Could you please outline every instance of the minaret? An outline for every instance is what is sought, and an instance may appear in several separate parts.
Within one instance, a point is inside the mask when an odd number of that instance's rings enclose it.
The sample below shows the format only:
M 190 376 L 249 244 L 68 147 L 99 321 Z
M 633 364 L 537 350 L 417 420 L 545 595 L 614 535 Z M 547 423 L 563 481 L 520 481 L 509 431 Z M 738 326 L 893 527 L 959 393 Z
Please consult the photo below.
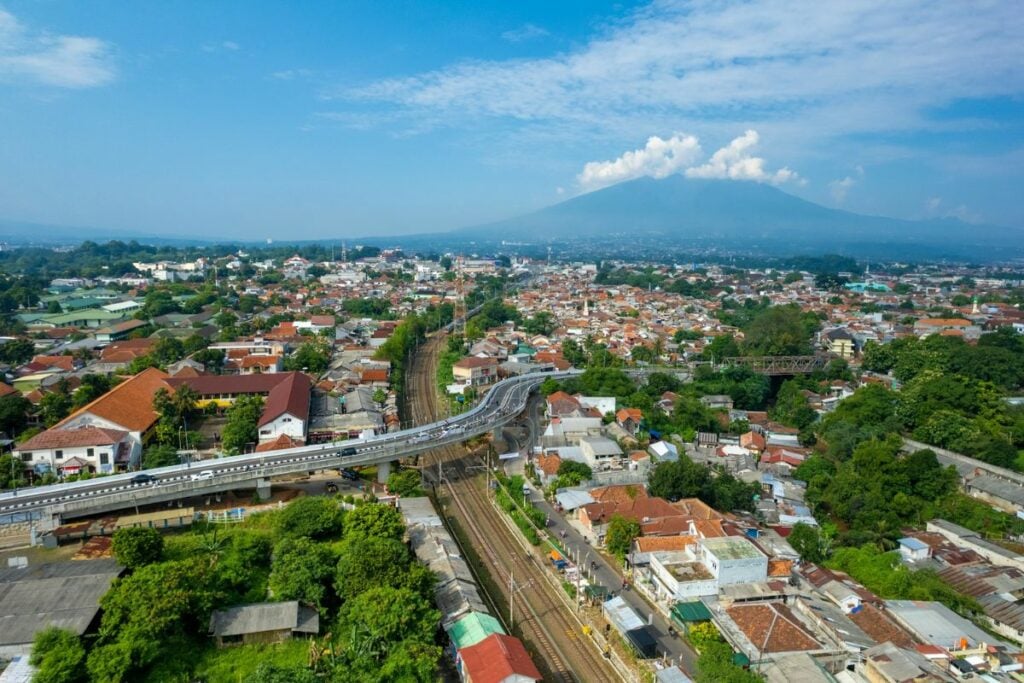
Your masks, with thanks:
M 971 314 L 974 315 L 979 315 L 980 313 L 978 302 L 978 298 L 976 295 L 973 299 L 973 304 Z
M 584 300 L 583 314 L 584 318 L 588 318 L 589 316 L 589 300 L 585 295 Z

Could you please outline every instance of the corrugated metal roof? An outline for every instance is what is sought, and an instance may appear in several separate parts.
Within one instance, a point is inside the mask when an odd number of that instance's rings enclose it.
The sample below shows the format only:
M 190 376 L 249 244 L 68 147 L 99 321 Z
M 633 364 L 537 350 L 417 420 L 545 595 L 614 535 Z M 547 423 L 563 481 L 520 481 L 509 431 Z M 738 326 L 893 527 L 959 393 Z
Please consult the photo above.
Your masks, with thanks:
M 36 633 L 49 626 L 59 626 L 80 635 L 86 631 L 98 612 L 100 598 L 105 594 L 114 578 L 123 570 L 114 560 L 106 559 L 32 565 L 22 568 L 9 568 L 0 570 L 0 645 L 18 645 L 32 642 Z
M 315 610 L 301 605 L 296 601 L 275 603 L 264 603 L 244 605 L 212 613 L 210 621 L 210 632 L 216 637 L 233 636 L 283 630 L 288 630 L 305 633 L 317 633 L 319 629 L 319 617 Z

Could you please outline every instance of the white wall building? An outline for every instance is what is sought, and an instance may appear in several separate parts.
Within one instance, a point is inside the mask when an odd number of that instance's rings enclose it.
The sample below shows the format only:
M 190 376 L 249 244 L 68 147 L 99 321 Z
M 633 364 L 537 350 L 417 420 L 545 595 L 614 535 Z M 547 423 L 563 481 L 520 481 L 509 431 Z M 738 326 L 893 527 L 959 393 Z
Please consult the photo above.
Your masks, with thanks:
M 708 568 L 720 586 L 744 583 L 755 583 L 767 580 L 768 558 L 747 539 L 740 537 L 701 538 L 698 545 L 697 559 Z

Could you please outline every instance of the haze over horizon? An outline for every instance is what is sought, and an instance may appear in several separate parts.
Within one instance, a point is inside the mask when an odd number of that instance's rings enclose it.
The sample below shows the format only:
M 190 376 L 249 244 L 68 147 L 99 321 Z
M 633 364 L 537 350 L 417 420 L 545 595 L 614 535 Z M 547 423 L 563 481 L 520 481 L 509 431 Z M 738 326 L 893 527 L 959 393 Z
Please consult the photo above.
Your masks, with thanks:
M 0 220 L 105 228 L 136 233 L 244 239 L 297 239 L 433 232 L 501 220 L 629 179 L 675 175 L 772 184 L 803 199 L 854 212 L 911 219 L 949 217 L 1024 228 L 1019 192 L 1024 180 L 1024 14 L 1009 3 L 919 5 L 897 2 L 794 3 L 772 0 L 732 3 L 693 1 L 540 3 L 373 4 L 341 7 L 232 2 L 133 3 L 130 7 L 0 0 Z

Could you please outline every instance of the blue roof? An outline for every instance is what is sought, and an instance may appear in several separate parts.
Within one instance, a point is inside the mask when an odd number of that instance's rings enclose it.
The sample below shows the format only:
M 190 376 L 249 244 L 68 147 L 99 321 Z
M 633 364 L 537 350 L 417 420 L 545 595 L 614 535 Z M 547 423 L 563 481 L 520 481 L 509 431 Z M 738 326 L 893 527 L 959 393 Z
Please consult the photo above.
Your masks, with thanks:
M 899 544 L 906 547 L 911 550 L 923 550 L 929 547 L 928 545 L 918 539 L 910 537 L 905 537 L 898 540 Z

